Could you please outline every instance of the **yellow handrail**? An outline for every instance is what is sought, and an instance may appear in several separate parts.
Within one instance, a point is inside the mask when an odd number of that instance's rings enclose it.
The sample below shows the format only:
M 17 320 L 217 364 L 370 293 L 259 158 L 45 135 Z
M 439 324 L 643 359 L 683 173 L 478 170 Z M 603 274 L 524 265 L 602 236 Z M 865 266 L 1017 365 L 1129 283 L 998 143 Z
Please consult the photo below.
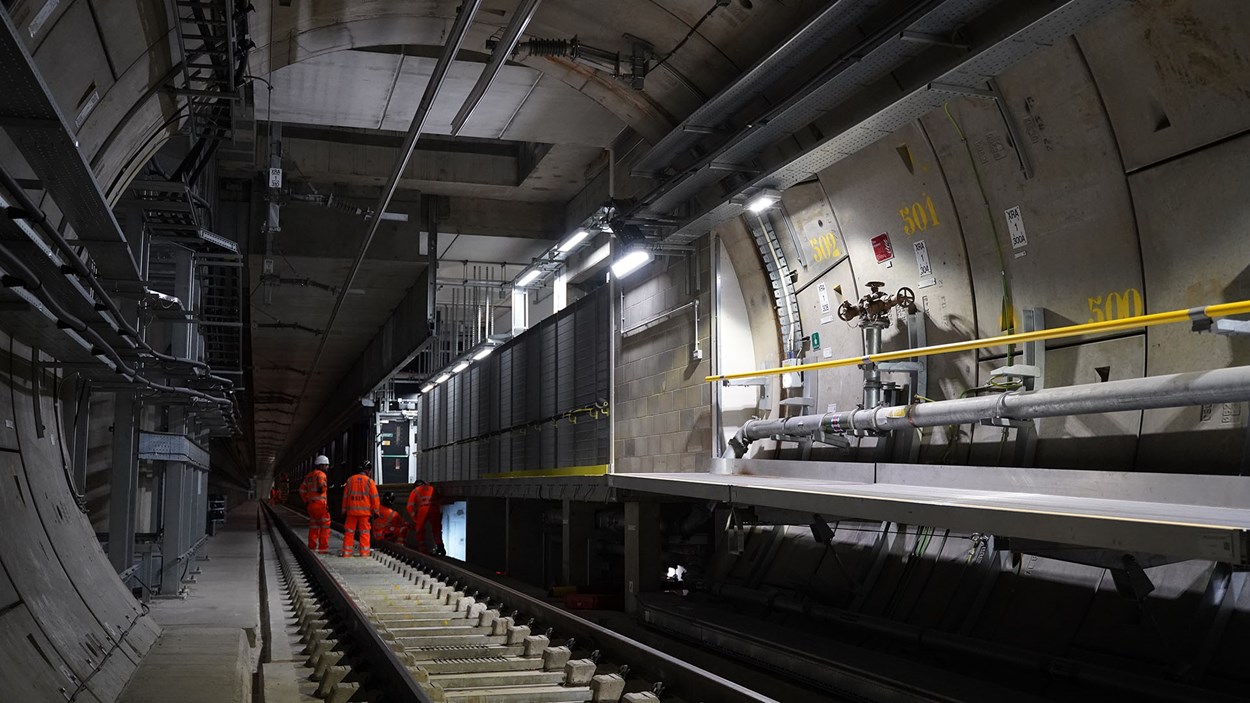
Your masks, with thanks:
M 1149 314 L 1114 320 L 1088 323 L 989 338 L 922 347 L 918 348 L 783 367 L 717 375 L 704 377 L 707 382 L 725 381 L 779 375 L 787 373 L 860 365 L 866 360 L 876 363 L 1022 343 L 1080 336 L 1094 333 L 1119 331 L 1187 321 L 1250 313 L 1250 301 L 1238 301 L 1201 307 Z

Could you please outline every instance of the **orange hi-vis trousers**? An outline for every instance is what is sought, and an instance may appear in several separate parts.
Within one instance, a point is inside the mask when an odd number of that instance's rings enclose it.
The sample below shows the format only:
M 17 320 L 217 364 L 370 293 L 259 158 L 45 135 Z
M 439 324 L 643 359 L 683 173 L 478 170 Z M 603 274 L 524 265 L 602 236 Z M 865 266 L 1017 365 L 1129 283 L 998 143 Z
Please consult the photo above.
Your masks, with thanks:
M 308 548 L 323 554 L 329 553 L 329 537 L 331 529 L 331 519 L 326 500 L 323 498 L 310 501 L 307 507 L 309 518 L 309 525 Z
M 354 534 L 358 529 L 361 556 L 371 556 L 371 532 L 370 515 L 366 514 L 362 515 L 350 514 L 345 517 L 342 556 L 352 556 L 354 544 Z

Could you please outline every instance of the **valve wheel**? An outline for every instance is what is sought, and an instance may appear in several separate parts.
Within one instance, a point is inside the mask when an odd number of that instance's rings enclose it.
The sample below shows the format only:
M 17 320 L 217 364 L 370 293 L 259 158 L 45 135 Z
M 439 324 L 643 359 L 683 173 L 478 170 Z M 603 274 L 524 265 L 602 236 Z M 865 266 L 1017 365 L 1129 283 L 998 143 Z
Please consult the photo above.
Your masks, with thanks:
M 915 306 L 915 293 L 910 287 L 902 287 L 897 291 L 895 298 L 895 304 L 898 306 L 906 306 L 909 310 L 913 310 Z

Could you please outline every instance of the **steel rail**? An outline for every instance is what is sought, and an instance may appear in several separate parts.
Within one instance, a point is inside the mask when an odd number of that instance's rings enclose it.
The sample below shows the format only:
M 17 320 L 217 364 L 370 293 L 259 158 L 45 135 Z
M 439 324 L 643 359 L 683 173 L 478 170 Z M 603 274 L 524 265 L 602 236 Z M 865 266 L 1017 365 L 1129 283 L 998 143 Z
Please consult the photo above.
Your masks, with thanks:
M 1234 315 L 1250 313 L 1250 300 L 1239 301 L 1129 317 L 1123 319 L 1073 325 L 1022 333 L 887 352 L 791 366 L 707 376 L 704 381 L 711 382 L 757 378 L 801 372 L 923 357 L 1039 341 L 1068 338 L 1106 332 L 1116 332 L 1184 322 L 1196 322 Z
M 336 623 L 336 631 L 351 638 L 362 651 L 361 662 L 368 666 L 367 672 L 370 676 L 369 688 L 381 689 L 385 700 L 404 700 L 422 703 L 435 703 L 412 676 L 405 665 L 369 622 L 361 609 L 338 581 L 307 547 L 293 529 L 268 505 L 263 505 L 269 527 L 277 529 L 301 568 L 314 581 L 325 601 L 341 617 Z
M 496 45 L 488 62 L 452 122 L 452 135 L 457 136 L 486 93 L 504 64 L 512 55 L 518 41 L 536 12 L 541 0 L 521 0 L 503 34 Z
M 446 560 L 419 553 L 406 547 L 388 542 L 377 546 L 377 550 L 451 578 L 536 618 L 540 622 L 554 627 L 561 635 L 594 641 L 617 660 L 627 663 L 645 678 L 663 682 L 667 690 L 688 700 L 704 700 L 728 703 L 778 703 L 770 698 L 627 637 Z

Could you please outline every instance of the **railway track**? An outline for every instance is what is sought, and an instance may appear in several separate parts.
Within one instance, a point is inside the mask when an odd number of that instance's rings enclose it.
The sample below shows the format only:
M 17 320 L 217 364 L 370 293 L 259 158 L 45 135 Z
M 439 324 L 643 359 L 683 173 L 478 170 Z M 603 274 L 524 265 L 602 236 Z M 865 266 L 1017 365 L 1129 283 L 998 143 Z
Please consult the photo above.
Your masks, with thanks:
M 291 627 L 303 648 L 306 680 L 299 691 L 303 702 L 317 699 L 340 703 L 356 700 L 485 703 L 573 703 L 577 702 L 670 703 L 773 701 L 761 695 L 455 565 L 386 543 L 366 559 L 313 555 L 294 528 L 304 520 L 294 512 L 267 513 L 283 581 L 277 585 L 295 615 Z

